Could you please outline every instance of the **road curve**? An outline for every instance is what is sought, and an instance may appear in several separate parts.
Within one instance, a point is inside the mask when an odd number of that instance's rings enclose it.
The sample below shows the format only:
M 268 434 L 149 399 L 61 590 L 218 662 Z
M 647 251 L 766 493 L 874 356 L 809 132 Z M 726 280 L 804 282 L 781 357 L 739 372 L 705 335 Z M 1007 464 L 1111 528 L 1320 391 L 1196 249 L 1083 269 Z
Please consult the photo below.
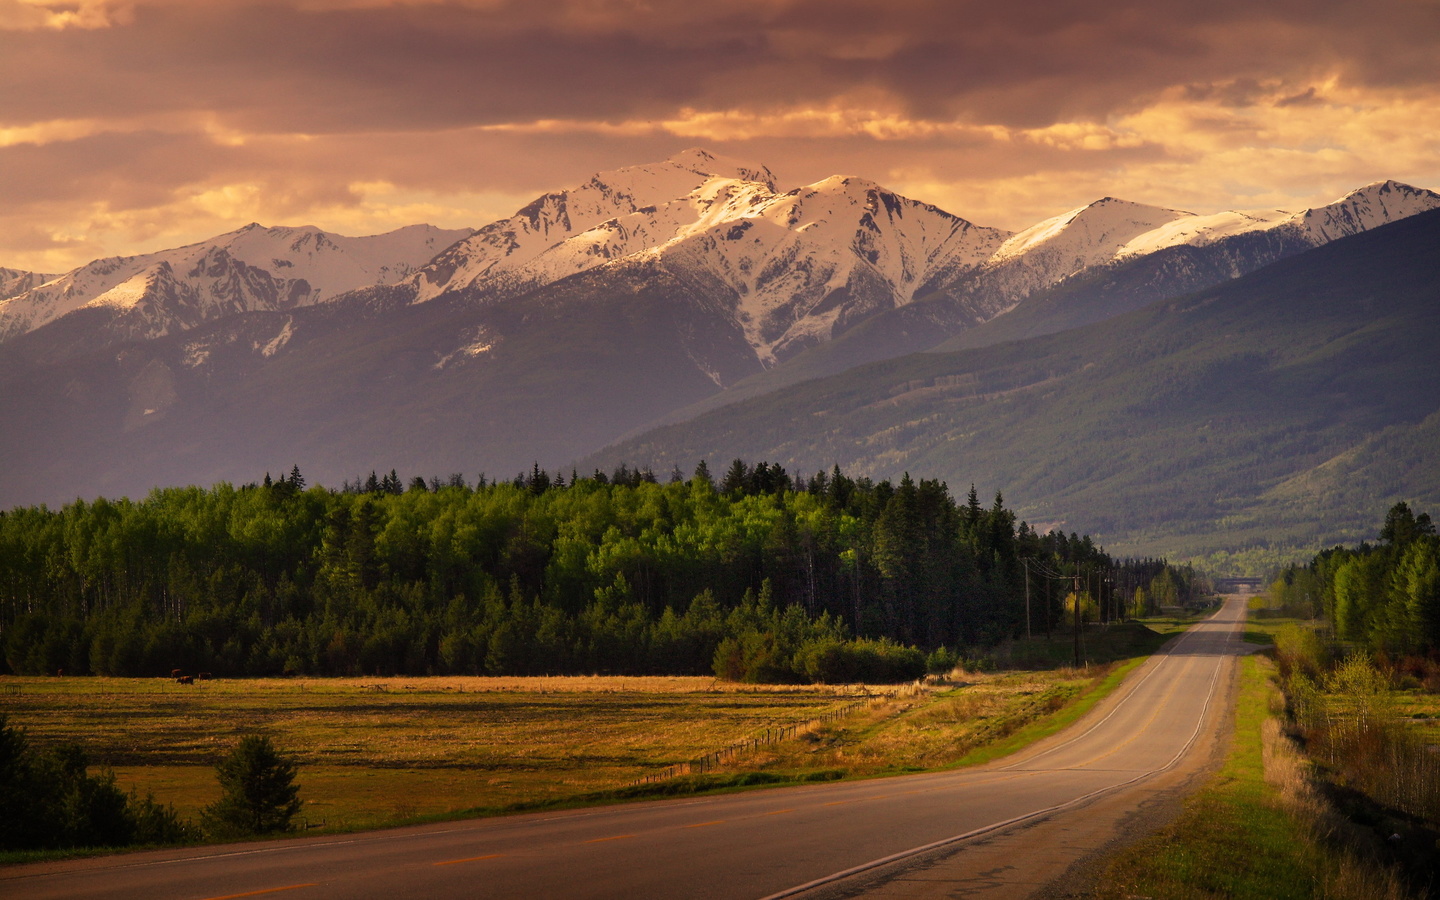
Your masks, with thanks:
M 995 882 L 994 847 L 1001 847 L 1014 876 L 989 895 L 1025 896 L 1038 886 L 1043 865 L 1026 872 L 1026 833 L 1043 834 L 1039 824 L 1082 820 L 1099 808 L 1134 806 L 1152 786 L 1196 756 L 1197 742 L 1214 736 L 1226 711 L 1244 614 L 1243 600 L 1231 599 L 1211 618 L 1197 625 L 1135 671 L 1124 686 L 1068 731 L 998 763 L 962 771 L 779 789 L 740 794 L 448 823 L 359 834 L 173 850 L 0 869 L 0 897 L 189 900 L 251 896 L 286 898 L 426 898 L 460 896 L 563 898 L 772 898 L 829 894 L 942 853 L 952 876 L 945 884 L 984 874 L 983 883 Z M 902 896 L 944 896 L 949 886 L 913 883 Z

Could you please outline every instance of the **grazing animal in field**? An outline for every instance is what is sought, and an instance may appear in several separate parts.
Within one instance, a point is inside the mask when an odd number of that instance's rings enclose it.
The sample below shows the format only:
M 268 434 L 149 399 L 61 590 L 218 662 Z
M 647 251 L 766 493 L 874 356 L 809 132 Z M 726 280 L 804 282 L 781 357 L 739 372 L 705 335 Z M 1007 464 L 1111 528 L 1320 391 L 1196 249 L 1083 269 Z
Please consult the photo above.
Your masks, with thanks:
M 175 679 L 178 684 L 194 684 L 194 677 L 189 675 L 181 675 Z
M 63 677 L 65 674 L 65 670 L 62 668 L 58 668 L 55 673 L 56 677 Z
M 183 669 L 178 668 L 174 668 L 170 674 L 170 677 L 177 679 L 184 675 Z
M 199 672 L 196 677 L 197 680 L 210 680 L 214 676 L 208 672 Z

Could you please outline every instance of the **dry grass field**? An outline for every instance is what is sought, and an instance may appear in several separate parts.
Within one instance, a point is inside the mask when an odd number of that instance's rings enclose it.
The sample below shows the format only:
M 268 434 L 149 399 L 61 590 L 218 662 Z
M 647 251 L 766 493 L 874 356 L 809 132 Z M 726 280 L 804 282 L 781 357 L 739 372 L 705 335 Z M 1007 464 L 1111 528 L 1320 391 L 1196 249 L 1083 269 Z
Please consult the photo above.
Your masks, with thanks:
M 4 677 L 0 679 L 0 710 L 41 746 L 72 739 L 83 745 L 93 764 L 112 767 L 121 786 L 149 793 L 191 819 L 220 795 L 212 767 L 244 734 L 266 734 L 298 763 L 305 825 L 325 831 L 342 831 L 476 812 L 495 812 L 546 803 L 584 802 L 596 795 L 626 791 L 647 775 L 789 726 L 803 725 L 794 737 L 752 747 L 698 779 L 701 785 L 871 775 L 944 767 L 1056 729 L 1076 716 L 1163 639 L 1153 633 L 1145 642 L 1117 629 L 1111 643 L 1091 648 L 1113 662 L 1076 669 L 963 673 L 917 689 L 858 685 L 761 686 L 685 677 L 396 678 L 208 680 L 185 686 L 166 679 Z M 823 723 L 815 721 L 844 708 L 846 715 Z
M 328 830 L 343 830 L 467 810 L 565 798 L 624 785 L 652 770 L 690 759 L 770 727 L 808 721 L 865 693 L 865 687 L 781 687 L 732 685 L 706 678 L 430 678 L 211 680 L 183 686 L 167 679 L 11 678 L 0 681 L 0 708 L 38 743 L 78 740 L 94 763 L 113 767 L 122 786 L 132 786 L 192 816 L 219 795 L 212 767 L 244 734 L 263 733 L 299 762 L 305 819 Z

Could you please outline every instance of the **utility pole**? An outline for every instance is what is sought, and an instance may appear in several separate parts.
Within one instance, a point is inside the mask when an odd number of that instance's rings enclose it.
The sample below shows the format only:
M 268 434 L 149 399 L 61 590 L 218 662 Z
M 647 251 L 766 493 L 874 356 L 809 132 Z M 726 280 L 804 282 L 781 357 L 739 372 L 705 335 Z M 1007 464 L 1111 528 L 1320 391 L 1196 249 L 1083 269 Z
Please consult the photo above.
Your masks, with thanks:
M 1030 583 L 1028 563 L 1028 559 L 1022 557 L 1022 562 L 1025 572 L 1025 589 L 1026 609 L 1027 641 L 1031 640 L 1032 636 L 1031 629 L 1030 590 Z
M 1082 665 L 1080 637 L 1081 627 L 1081 604 L 1079 588 L 1079 576 L 1078 571 L 1072 576 L 1074 604 L 1074 665 L 1077 669 Z

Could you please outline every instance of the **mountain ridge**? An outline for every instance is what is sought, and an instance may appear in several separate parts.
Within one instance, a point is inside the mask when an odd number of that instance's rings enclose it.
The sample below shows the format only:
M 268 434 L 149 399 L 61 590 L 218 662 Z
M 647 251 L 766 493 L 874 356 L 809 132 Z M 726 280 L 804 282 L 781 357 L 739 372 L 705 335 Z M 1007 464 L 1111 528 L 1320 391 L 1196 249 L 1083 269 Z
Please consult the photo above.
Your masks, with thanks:
M 732 458 L 765 459 L 804 473 L 838 464 L 848 472 L 891 478 L 908 471 L 1001 490 L 1023 515 L 1091 533 L 1128 552 L 1203 553 L 1237 543 L 1302 542 L 1308 546 L 1361 537 L 1381 507 L 1398 499 L 1440 502 L 1440 457 L 1423 439 L 1440 419 L 1440 369 L 1432 350 L 1440 335 L 1440 211 L 1430 211 L 1290 257 L 1236 280 L 1066 332 L 946 353 L 922 353 L 875 363 L 746 400 L 629 439 L 581 460 L 580 466 L 649 465 L 659 471 L 707 458 L 714 469 Z M 1365 473 L 1363 485 L 1348 484 L 1346 472 Z
M 158 484 L 246 480 L 299 463 L 313 481 L 334 485 L 374 468 L 433 474 L 519 471 L 537 462 L 559 469 L 629 435 L 769 392 L 774 404 L 808 380 L 967 338 L 991 345 L 1108 318 L 1272 264 L 1345 227 L 1359 231 L 1437 200 L 1433 194 L 1383 181 L 1347 195 L 1353 207 L 1316 215 L 1319 239 L 1274 223 L 1305 214 L 1253 218 L 1265 228 L 1223 236 L 1214 228 L 1151 252 L 1116 257 L 1139 238 L 1193 217 L 1184 212 L 1106 198 L 1062 216 L 1039 246 L 1066 252 L 996 254 L 1014 235 L 970 222 L 861 178 L 838 176 L 783 191 L 769 170 L 692 151 L 673 161 L 595 175 L 583 203 L 557 191 L 447 247 L 410 273 L 304 304 L 277 296 L 285 280 L 218 245 L 192 252 L 184 267 L 168 260 L 111 275 L 103 299 L 0 343 L 1 505 L 61 500 L 78 493 L 141 493 Z M 192 270 L 232 288 L 202 302 Z M 419 286 L 453 276 L 456 286 L 421 299 Z M 498 251 L 522 243 L 525 252 L 472 259 L 470 250 Z M 262 239 L 266 228 L 240 229 Z

